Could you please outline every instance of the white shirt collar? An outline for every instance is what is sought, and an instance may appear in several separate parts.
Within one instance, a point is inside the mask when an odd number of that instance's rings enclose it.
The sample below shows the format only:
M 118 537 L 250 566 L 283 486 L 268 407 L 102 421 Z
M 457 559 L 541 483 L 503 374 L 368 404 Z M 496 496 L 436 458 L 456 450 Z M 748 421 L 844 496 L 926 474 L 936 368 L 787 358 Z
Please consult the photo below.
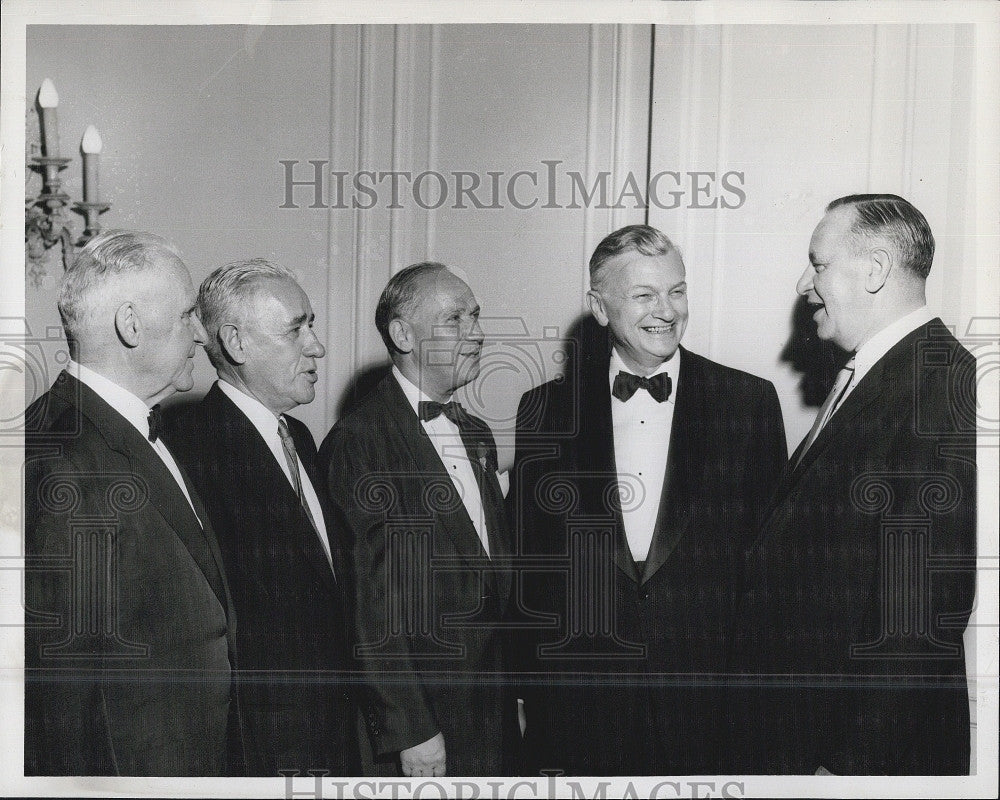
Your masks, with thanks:
M 414 411 L 419 417 L 418 404 L 422 401 L 431 401 L 432 399 L 410 380 L 394 365 L 392 368 L 392 373 Z M 445 402 L 450 401 L 453 396 L 450 396 Z
M 668 374 L 671 380 L 672 390 L 667 402 L 674 403 L 678 385 L 680 355 L 677 349 L 672 357 L 664 362 L 649 376 L 664 373 Z M 617 349 L 612 347 L 609 370 L 609 379 L 612 387 L 619 371 L 636 374 L 632 369 L 626 366 Z
M 852 384 L 856 384 L 887 352 L 907 335 L 917 328 L 934 319 L 935 315 L 925 305 L 914 310 L 882 329 L 861 346 L 854 356 L 855 370 Z
M 141 434 L 144 439 L 148 439 L 150 406 L 137 396 L 92 369 L 71 359 L 66 368 L 68 372 L 90 388 L 122 416 Z
M 266 440 L 278 436 L 278 417 L 258 400 L 233 385 L 221 377 L 217 382 L 221 391 L 239 408 Z

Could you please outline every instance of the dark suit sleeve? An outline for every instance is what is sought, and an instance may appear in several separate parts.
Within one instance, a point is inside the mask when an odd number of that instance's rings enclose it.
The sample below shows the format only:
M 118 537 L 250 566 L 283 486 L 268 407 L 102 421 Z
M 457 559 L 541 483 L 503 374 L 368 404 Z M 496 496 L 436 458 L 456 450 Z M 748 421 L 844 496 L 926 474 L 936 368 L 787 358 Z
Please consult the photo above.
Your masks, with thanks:
M 395 594 L 401 588 L 389 582 L 388 543 L 386 512 L 395 488 L 389 481 L 361 481 L 371 475 L 384 474 L 384 470 L 371 455 L 371 441 L 361 441 L 345 429 L 333 429 L 324 445 L 321 457 L 331 504 L 346 528 L 352 565 L 354 638 L 360 651 L 356 650 L 359 666 L 363 670 L 368 691 L 367 724 L 377 754 L 386 755 L 423 743 L 439 732 L 439 727 L 409 652 L 394 652 L 391 657 L 372 652 L 386 637 L 390 609 L 399 609 L 403 599 Z M 405 637 L 396 636 L 392 641 L 404 647 Z
M 756 427 L 754 435 L 750 439 L 751 452 L 747 453 L 750 479 L 747 489 L 750 496 L 756 500 L 756 508 L 752 519 L 754 531 L 763 521 L 761 517 L 766 509 L 787 461 L 788 454 L 782 413 L 776 391 L 772 383 L 765 381 L 754 416 Z
M 538 402 L 539 389 L 533 389 L 522 396 L 517 409 L 514 464 L 511 470 L 506 512 L 515 542 L 515 552 L 530 553 L 534 545 L 531 538 L 537 534 L 531 499 L 537 479 L 537 462 L 531 459 L 531 437 L 539 433 Z M 529 729 L 532 723 L 531 718 L 533 686 L 525 677 L 537 669 L 534 663 L 538 639 L 538 630 L 527 626 L 513 628 L 509 640 L 509 656 L 512 673 L 512 683 L 517 697 L 524 700 Z M 521 617 L 534 606 L 533 598 L 536 591 L 534 581 L 543 579 L 534 573 L 525 573 L 515 587 L 520 583 L 521 591 L 511 593 L 511 614 Z M 521 602 L 525 608 L 517 607 Z
M 102 712 L 103 700 L 101 681 L 96 677 L 102 662 L 101 637 L 75 637 L 63 657 L 53 651 L 43 656 L 43 648 L 57 646 L 71 627 L 74 581 L 83 586 L 103 586 L 107 554 L 90 548 L 73 553 L 72 513 L 87 514 L 85 503 L 97 493 L 93 478 L 66 457 L 33 462 L 29 457 L 26 474 L 25 681 L 25 775 L 99 775 L 116 774 L 106 717 Z M 85 602 L 82 595 L 77 594 L 77 603 Z

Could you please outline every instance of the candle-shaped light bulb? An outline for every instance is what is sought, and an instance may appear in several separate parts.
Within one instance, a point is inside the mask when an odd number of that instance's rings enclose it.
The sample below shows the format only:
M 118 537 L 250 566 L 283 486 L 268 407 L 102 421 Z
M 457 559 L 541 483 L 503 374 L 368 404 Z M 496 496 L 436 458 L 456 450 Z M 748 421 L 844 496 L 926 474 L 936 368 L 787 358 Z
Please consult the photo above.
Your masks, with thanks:
M 45 78 L 39 90 L 38 98 L 39 104 L 42 108 L 55 108 L 58 104 L 58 94 L 51 79 Z
M 86 129 L 82 140 L 81 147 L 84 153 L 91 154 L 99 154 L 102 150 L 102 140 L 99 133 L 94 125 L 89 125 Z
M 59 157 L 59 146 L 58 125 L 56 113 L 56 108 L 58 104 L 58 95 L 51 80 L 47 77 L 41 85 L 38 95 L 38 102 L 42 112 L 41 116 L 42 140 L 44 155 L 48 157 Z
M 98 165 L 99 155 L 102 149 L 102 140 L 95 126 L 89 125 L 84 134 L 81 144 L 81 148 L 83 155 L 83 196 L 84 202 L 98 202 Z

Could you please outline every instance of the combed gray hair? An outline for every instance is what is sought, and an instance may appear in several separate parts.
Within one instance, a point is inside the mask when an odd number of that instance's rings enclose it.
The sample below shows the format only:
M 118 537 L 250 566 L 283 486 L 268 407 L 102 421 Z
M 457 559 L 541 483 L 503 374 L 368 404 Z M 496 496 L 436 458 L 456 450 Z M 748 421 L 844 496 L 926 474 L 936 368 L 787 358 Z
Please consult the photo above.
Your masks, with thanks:
M 604 238 L 598 245 L 590 259 L 589 270 L 591 285 L 594 289 L 599 288 L 606 276 L 604 268 L 609 261 L 626 252 L 637 252 L 646 256 L 654 256 L 665 255 L 673 251 L 679 252 L 677 247 L 667 236 L 657 229 L 647 225 L 630 225 L 615 231 Z
M 261 282 L 268 279 L 287 279 L 296 282 L 295 274 L 285 267 L 260 258 L 231 262 L 216 269 L 202 283 L 199 289 L 197 304 L 198 314 L 207 335 L 204 347 L 212 364 L 218 369 L 227 362 L 218 336 L 220 329 L 224 324 L 242 323 L 246 321 L 245 313 L 257 294 Z
M 855 252 L 864 249 L 859 246 L 872 237 L 884 237 L 894 248 L 902 266 L 924 281 L 928 277 L 935 253 L 935 240 L 925 216 L 906 199 L 894 194 L 857 194 L 839 198 L 831 202 L 826 209 L 827 213 L 839 207 L 849 206 L 855 210 L 855 218 L 851 228 L 856 240 Z
M 108 230 L 97 235 L 83 248 L 63 275 L 57 305 L 68 341 L 76 343 L 93 322 L 92 318 L 102 285 L 110 279 L 127 275 L 134 279 L 143 271 L 151 269 L 165 256 L 171 259 L 181 259 L 177 249 L 165 239 L 150 233 L 125 230 Z

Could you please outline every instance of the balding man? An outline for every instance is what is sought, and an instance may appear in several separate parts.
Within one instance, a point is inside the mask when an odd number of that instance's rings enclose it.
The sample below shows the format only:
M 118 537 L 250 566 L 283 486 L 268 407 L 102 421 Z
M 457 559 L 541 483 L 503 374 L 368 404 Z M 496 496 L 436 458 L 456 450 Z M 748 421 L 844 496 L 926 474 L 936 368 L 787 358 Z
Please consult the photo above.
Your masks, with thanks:
M 378 303 L 374 319 L 393 362 L 392 372 L 330 432 L 319 451 L 332 499 L 349 528 L 354 562 L 357 649 L 369 692 L 366 717 L 377 765 L 413 777 L 450 775 L 479 776 L 511 774 L 507 748 L 516 734 L 516 707 L 502 684 L 504 661 L 499 623 L 504 619 L 511 583 L 509 560 L 511 548 L 499 482 L 495 441 L 487 424 L 466 412 L 454 399 L 454 391 L 478 377 L 483 338 L 477 301 L 468 285 L 443 264 L 428 262 L 407 267 L 391 278 Z
M 762 773 L 907 774 L 967 774 L 970 756 L 969 706 L 962 641 L 974 598 L 976 494 L 975 439 L 975 361 L 926 306 L 925 285 L 934 254 L 934 240 L 926 219 L 914 206 L 899 196 L 870 194 L 844 197 L 831 203 L 811 238 L 808 265 L 796 288 L 813 307 L 818 336 L 841 347 L 849 357 L 809 433 L 793 455 L 749 557 L 747 589 L 740 608 L 742 638 L 733 664 L 761 677 L 764 686 L 756 701 L 735 710 L 737 745 L 747 759 L 731 768 Z
M 227 733 L 235 636 L 233 610 L 220 553 L 203 504 L 159 434 L 159 402 L 175 392 L 192 389 L 192 359 L 204 333 L 194 313 L 195 296 L 188 271 L 175 250 L 158 236 L 113 230 L 93 238 L 64 275 L 58 305 L 73 358 L 48 392 L 29 408 L 26 441 L 26 499 L 25 775 L 220 776 L 227 772 Z

